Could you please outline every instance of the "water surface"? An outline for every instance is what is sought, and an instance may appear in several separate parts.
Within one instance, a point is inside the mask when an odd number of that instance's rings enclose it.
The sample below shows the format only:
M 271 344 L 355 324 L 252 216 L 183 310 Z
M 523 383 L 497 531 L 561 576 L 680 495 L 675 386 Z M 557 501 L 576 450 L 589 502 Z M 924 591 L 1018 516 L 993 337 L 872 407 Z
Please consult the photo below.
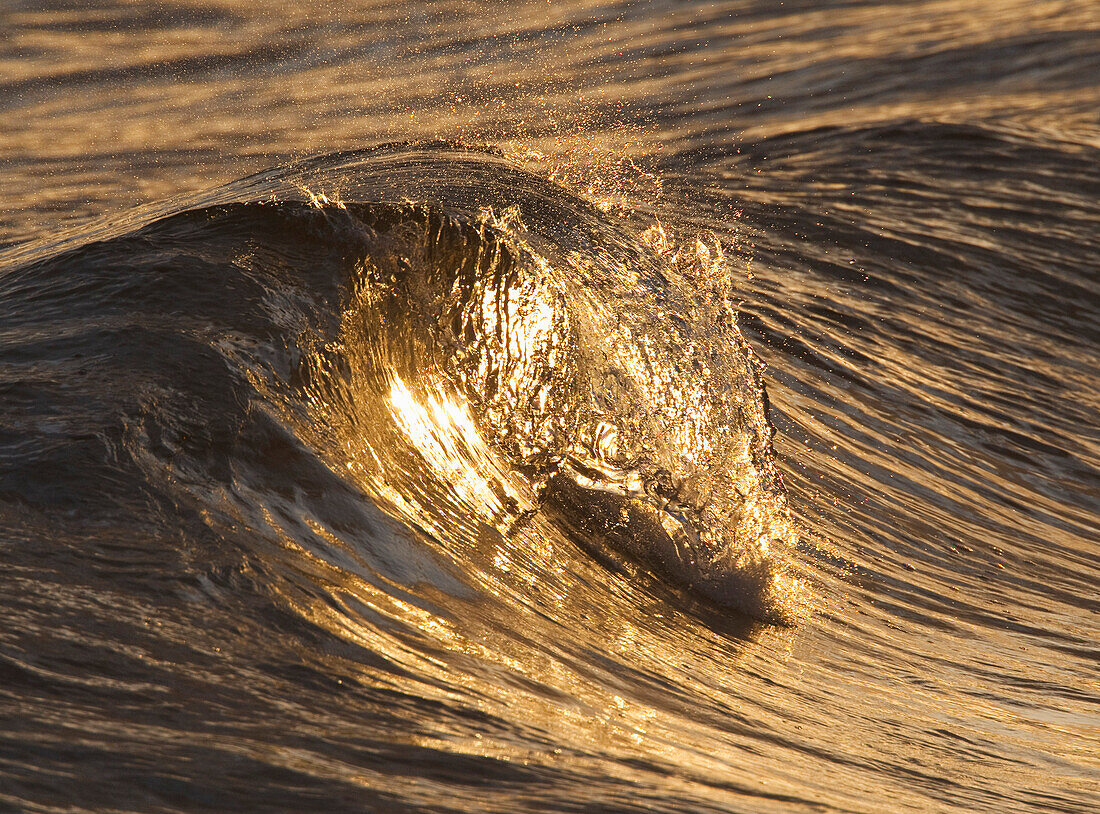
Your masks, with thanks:
M 0 593 L 0 808 L 16 811 L 323 810 L 344 811 L 1090 811 L 1100 806 L 1100 721 L 1097 710 L 1100 325 L 1100 19 L 1094 2 L 474 3 L 248 4 L 10 4 L 3 13 L 0 246 Z

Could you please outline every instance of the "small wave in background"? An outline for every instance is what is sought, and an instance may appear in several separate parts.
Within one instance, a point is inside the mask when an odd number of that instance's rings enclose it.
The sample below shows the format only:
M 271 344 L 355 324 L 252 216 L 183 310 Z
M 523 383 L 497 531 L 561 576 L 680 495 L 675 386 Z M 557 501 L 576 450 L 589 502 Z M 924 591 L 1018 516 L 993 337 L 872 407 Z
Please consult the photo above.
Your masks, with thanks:
M 0 230 L 0 608 L 0 807 L 13 810 L 653 811 L 1088 811 L 1097 807 L 1098 373 L 1098 20 L 1089 2 L 833 4 L 365 4 L 326 11 L 288 3 L 258 9 L 229 1 L 58 9 L 18 4 L 5 12 L 0 146 L 7 170 Z

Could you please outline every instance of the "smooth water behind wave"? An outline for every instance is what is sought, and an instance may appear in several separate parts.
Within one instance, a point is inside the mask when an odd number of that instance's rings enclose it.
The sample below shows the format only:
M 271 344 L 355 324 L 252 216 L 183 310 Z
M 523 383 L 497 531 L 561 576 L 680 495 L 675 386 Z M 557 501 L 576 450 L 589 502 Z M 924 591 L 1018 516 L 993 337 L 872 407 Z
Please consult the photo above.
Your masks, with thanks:
M 757 4 L 421 4 L 318 8 L 187 2 L 154 10 L 127 3 L 73 11 L 16 5 L 6 15 L 0 149 L 7 164 L 0 299 L 0 807 L 15 810 L 819 811 L 1091 810 L 1097 807 L 1098 345 L 1097 19 L 1092 3 Z

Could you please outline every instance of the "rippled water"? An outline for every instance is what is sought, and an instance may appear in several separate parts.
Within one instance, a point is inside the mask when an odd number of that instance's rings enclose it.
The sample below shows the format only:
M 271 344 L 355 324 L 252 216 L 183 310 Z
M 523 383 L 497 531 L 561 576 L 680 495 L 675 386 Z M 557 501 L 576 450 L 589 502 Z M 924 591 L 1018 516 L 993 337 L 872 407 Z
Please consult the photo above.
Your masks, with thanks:
M 0 165 L 0 553 L 0 809 L 16 811 L 314 810 L 353 811 L 1089 811 L 1100 807 L 1097 615 L 1100 437 L 1100 17 L 1095 2 L 375 4 L 8 4 L 0 17 Z

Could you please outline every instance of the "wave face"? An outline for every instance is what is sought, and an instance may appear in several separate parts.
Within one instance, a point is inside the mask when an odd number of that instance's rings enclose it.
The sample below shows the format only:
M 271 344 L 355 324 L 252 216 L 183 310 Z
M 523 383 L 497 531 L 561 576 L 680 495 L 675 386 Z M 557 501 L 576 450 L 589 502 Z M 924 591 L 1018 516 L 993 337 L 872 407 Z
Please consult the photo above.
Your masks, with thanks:
M 495 155 L 459 150 L 410 150 L 394 147 L 317 162 L 246 187 L 261 202 L 218 204 L 163 217 L 147 227 L 17 269 L 9 281 L 28 298 L 53 279 L 88 281 L 82 324 L 99 323 L 120 309 L 128 314 L 125 332 L 109 354 L 131 366 L 151 367 L 151 381 L 106 406 L 103 431 L 117 436 L 138 480 L 159 468 L 170 478 L 166 500 L 180 501 L 176 484 L 192 482 L 200 515 L 227 511 L 222 494 L 249 495 L 230 510 L 241 524 L 270 502 L 264 435 L 277 430 L 311 465 L 319 480 L 359 490 L 377 507 L 465 562 L 485 557 L 467 549 L 472 528 L 493 528 L 501 539 L 549 505 L 580 539 L 607 557 L 625 553 L 712 599 L 770 622 L 790 621 L 798 585 L 785 574 L 784 559 L 795 541 L 774 462 L 763 385 L 751 352 L 736 328 L 720 246 L 697 242 L 688 257 L 672 251 L 658 229 L 633 237 L 563 188 L 522 171 Z M 336 202 L 280 200 L 280 193 L 319 184 L 341 190 Z M 205 431 L 185 434 L 192 401 L 200 402 Z M 111 427 L 109 416 L 129 415 L 128 427 Z M 169 352 L 176 365 L 163 373 L 158 362 Z M 164 327 L 167 316 L 186 313 L 175 328 Z M 72 298 L 60 292 L 49 311 Z M 238 477 L 257 466 L 264 477 Z M 115 365 L 98 359 L 84 369 Z M 147 335 L 169 331 L 159 343 Z
M 678 250 L 662 228 L 613 219 L 577 197 L 489 152 L 439 144 L 431 148 L 388 147 L 312 161 L 233 184 L 202 207 L 163 215 L 146 226 L 17 266 L 4 276 L 3 295 L 15 339 L 7 346 L 28 370 L 62 367 L 49 377 L 15 378 L 7 421 L 13 429 L 3 493 L 31 517 L 47 517 L 108 579 L 168 556 L 154 577 L 200 602 L 244 578 L 298 621 L 359 642 L 368 606 L 408 626 L 407 612 L 448 615 L 455 602 L 517 604 L 526 614 L 546 612 L 545 605 L 607 609 L 606 600 L 703 602 L 699 614 L 737 613 L 769 623 L 791 624 L 810 596 L 790 567 L 798 537 L 775 464 L 760 366 L 735 326 L 729 268 L 719 243 L 701 238 Z M 35 412 L 38 404 L 73 406 L 62 419 Z
M 0 811 L 651 812 L 1097 812 L 1097 718 L 1100 318 L 1095 258 L 1100 257 L 1100 78 L 1095 0 L 719 3 L 250 3 L 216 0 L 148 4 L 105 0 L 89 6 L 7 3 L 0 56 L 0 490 Z

